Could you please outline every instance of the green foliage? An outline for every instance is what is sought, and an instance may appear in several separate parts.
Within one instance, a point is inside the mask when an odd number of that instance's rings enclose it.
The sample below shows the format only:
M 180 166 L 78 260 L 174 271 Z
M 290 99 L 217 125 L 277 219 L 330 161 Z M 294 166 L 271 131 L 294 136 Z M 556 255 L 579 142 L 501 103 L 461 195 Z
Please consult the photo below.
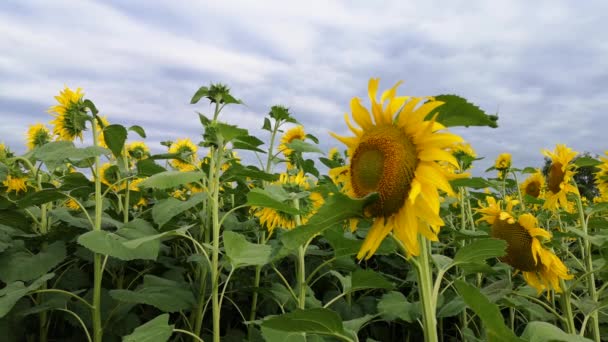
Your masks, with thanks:
M 497 128 L 498 116 L 486 114 L 483 110 L 459 96 L 455 95 L 439 95 L 433 97 L 437 100 L 445 103 L 440 106 L 427 115 L 427 120 L 433 117 L 437 114 L 436 121 L 448 127 L 457 126 L 488 126 L 493 128 Z
M 138 327 L 130 334 L 123 337 L 122 342 L 164 342 L 168 341 L 173 332 L 173 325 L 168 325 L 169 315 L 167 314 L 162 314 Z

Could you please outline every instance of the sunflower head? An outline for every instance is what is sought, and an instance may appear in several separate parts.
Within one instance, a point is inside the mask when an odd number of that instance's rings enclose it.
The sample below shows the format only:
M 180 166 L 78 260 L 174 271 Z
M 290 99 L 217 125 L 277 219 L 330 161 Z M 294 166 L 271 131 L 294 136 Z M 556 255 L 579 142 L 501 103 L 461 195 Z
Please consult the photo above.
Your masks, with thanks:
M 405 246 L 410 255 L 419 255 L 418 232 L 432 240 L 436 240 L 439 227 L 444 224 L 439 215 L 439 189 L 453 195 L 453 191 L 447 180 L 457 177 L 444 165 L 451 164 L 455 170 L 459 167 L 457 159 L 448 151 L 454 144 L 463 141 L 459 136 L 444 131 L 445 127 L 427 116 L 443 103 L 430 98 L 416 98 L 405 96 L 396 96 L 396 91 L 401 82 L 383 92 L 379 102 L 376 98 L 380 79 L 371 79 L 368 86 L 371 111 L 364 107 L 359 98 L 352 98 L 351 103 L 352 118 L 359 127 L 355 127 L 351 122 L 349 116 L 345 114 L 345 121 L 354 136 L 344 137 L 331 133 L 348 147 L 349 163 L 346 167 L 348 171 L 338 168 L 335 175 L 346 175 L 343 190 L 350 195 L 359 198 L 372 193 L 378 193 L 378 200 L 368 206 L 365 211 L 368 216 L 375 218 L 357 258 L 368 258 L 372 256 L 388 233 L 392 232 Z
M 17 194 L 20 192 L 27 192 L 27 176 L 23 174 L 17 173 L 6 175 L 6 179 L 2 183 L 6 188 L 6 192 L 9 193 L 13 191 Z
M 472 163 L 475 159 L 477 157 L 476 153 L 469 143 L 457 143 L 450 149 L 452 153 L 459 161 L 461 165 L 461 170 L 467 170 L 472 167 Z
M 566 267 L 557 256 L 547 249 L 543 247 L 541 241 L 547 239 L 551 239 L 551 234 L 538 226 L 538 220 L 532 215 L 527 213 L 519 216 L 517 220 L 508 220 L 498 219 L 492 224 L 491 235 L 494 238 L 501 239 L 507 242 L 506 255 L 500 260 L 521 271 L 527 283 L 539 292 L 552 289 L 558 292 L 562 291 L 559 284 L 559 279 L 571 279 L 573 275 L 569 275 Z
M 49 109 L 49 113 L 53 114 L 55 119 L 50 122 L 53 126 L 53 135 L 57 136 L 59 140 L 72 141 L 78 136 L 82 141 L 82 133 L 86 128 L 86 123 L 89 119 L 85 109 L 83 98 L 82 88 L 78 88 L 75 92 L 66 86 L 55 98 L 59 103 Z
M 495 168 L 499 170 L 505 170 L 511 167 L 511 160 L 512 158 L 510 153 L 503 153 L 499 155 L 495 161 Z
M 0 143 L 0 162 L 3 162 L 10 158 L 14 157 L 14 154 L 10 151 L 9 147 L 4 144 L 5 143 Z
M 544 176 L 543 176 L 541 171 L 537 170 L 535 173 L 530 176 L 520 185 L 520 189 L 523 195 L 527 195 L 526 194 L 532 197 L 537 198 L 541 197 L 542 191 L 544 190 L 545 182 Z
M 297 126 L 290 129 L 285 132 L 281 139 L 281 143 L 279 147 L 279 151 L 280 151 L 286 156 L 288 157 L 295 151 L 286 146 L 287 144 L 292 142 L 297 139 L 301 140 L 305 140 L 306 136 L 303 126 Z
M 118 168 L 114 165 L 110 163 L 105 163 L 101 165 L 100 170 L 100 179 L 102 183 L 108 186 L 115 186 L 119 180 L 119 177 Z
M 281 211 L 277 209 L 269 208 L 254 207 L 255 213 L 254 215 L 259 218 L 261 225 L 265 226 L 271 234 L 275 228 L 292 229 L 297 226 L 295 215 Z M 312 184 L 310 180 L 301 171 L 296 174 L 287 172 L 281 174 L 279 180 L 273 182 L 270 186 L 277 186 L 289 193 L 300 193 L 309 190 Z M 301 213 L 301 223 L 306 224 L 311 216 L 315 214 L 325 201 L 319 192 L 309 192 L 309 195 L 299 199 L 299 208 Z M 284 203 L 291 205 L 291 198 Z
M 131 143 L 127 146 L 127 152 L 131 158 L 132 158 L 139 161 L 145 159 L 150 155 L 150 151 L 148 147 L 144 142 L 140 141 L 136 141 Z
M 28 131 L 26 135 L 27 139 L 27 143 L 26 144 L 29 151 L 37 147 L 39 147 L 51 141 L 52 137 L 50 131 L 45 125 L 41 123 L 36 123 L 38 124 L 30 125 Z
M 169 153 L 176 154 L 180 155 L 180 159 L 173 159 L 170 161 L 171 165 L 180 171 L 192 171 L 196 169 L 196 164 L 198 161 L 197 153 L 199 148 L 188 138 L 178 139 L 172 143 L 169 149 Z
M 558 144 L 553 152 L 544 149 L 543 154 L 551 159 L 551 164 L 549 168 L 546 184 L 546 188 L 547 192 L 544 207 L 551 210 L 555 210 L 559 208 L 567 209 L 572 206 L 568 203 L 567 196 L 568 193 L 578 193 L 578 189 L 571 183 L 575 173 L 575 166 L 572 161 L 578 153 L 562 144 Z
M 603 162 L 597 166 L 599 170 L 595 175 L 595 183 L 600 193 L 600 198 L 608 198 L 608 151 L 605 151 L 605 156 L 599 159 Z

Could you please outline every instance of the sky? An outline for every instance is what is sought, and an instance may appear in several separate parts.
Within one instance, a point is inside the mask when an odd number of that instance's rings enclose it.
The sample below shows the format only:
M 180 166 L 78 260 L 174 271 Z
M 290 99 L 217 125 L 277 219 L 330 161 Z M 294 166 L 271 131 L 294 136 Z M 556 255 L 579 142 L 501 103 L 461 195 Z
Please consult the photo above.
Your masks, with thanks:
M 322 150 L 343 146 L 328 133 L 349 134 L 343 119 L 352 97 L 361 97 L 367 106 L 367 84 L 370 77 L 380 77 L 382 90 L 403 79 L 399 94 L 418 96 L 449 94 L 461 95 L 490 114 L 499 113 L 499 128 L 477 127 L 452 129 L 469 141 L 482 160 L 475 165 L 475 173 L 482 173 L 502 151 L 512 153 L 514 167 L 542 166 L 542 149 L 552 149 L 560 142 L 578 151 L 602 155 L 607 149 L 608 109 L 608 2 L 604 1 L 305 1 L 130 1 L 4 0 L 0 4 L 0 140 L 19 153 L 25 152 L 25 133 L 29 125 L 39 122 L 47 123 L 53 118 L 47 112 L 62 87 L 81 88 L 111 123 L 143 126 L 147 134 L 146 143 L 156 152 L 166 151 L 160 142 L 185 137 L 199 141 L 202 131 L 196 111 L 212 115 L 207 103 L 188 104 L 198 87 L 220 82 L 229 85 L 232 94 L 246 105 L 227 107 L 220 120 L 249 129 L 251 134 L 268 141 L 268 133 L 260 129 L 271 105 L 286 105 L 295 118 L 304 125 L 306 132 L 318 136 Z M 133 132 L 128 139 L 140 140 Z

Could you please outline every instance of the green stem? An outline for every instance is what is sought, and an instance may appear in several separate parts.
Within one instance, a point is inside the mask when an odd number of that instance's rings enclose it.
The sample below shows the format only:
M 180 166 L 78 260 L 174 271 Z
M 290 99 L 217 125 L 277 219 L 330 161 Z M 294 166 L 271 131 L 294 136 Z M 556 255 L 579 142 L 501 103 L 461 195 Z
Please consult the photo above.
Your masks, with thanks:
M 565 280 L 560 279 L 560 286 L 563 291 L 560 297 L 560 301 L 564 317 L 563 318 L 566 332 L 570 334 L 576 334 L 576 330 L 574 321 L 574 317 L 571 303 L 570 298 L 570 290 L 566 288 Z
M 513 175 L 516 186 L 518 193 L 518 197 L 520 202 L 521 210 L 524 211 L 526 210 L 525 204 L 523 198 L 519 184 L 517 178 L 516 173 L 512 171 L 511 174 Z
M 414 264 L 417 270 L 420 298 L 423 308 L 423 327 L 426 342 L 438 342 L 437 328 L 437 323 L 435 309 L 435 304 L 433 296 L 433 284 L 431 271 L 430 252 L 427 240 L 419 234 L 420 251 L 420 255 L 416 258 L 418 262 Z
M 307 243 L 298 247 L 297 258 L 297 278 L 299 294 L 298 297 L 298 309 L 305 309 L 306 290 L 307 286 L 306 279 L 305 258 L 306 248 Z M 295 215 L 296 227 L 298 227 L 302 224 L 300 215 Z M 295 198 L 293 201 L 294 208 L 299 211 L 299 199 Z
M 220 141 L 216 151 L 214 151 L 215 156 L 212 171 L 214 177 L 212 186 L 213 190 L 211 204 L 212 202 L 212 232 L 213 236 L 212 267 L 211 271 L 212 281 L 212 304 L 213 326 L 213 342 L 220 342 L 220 320 L 219 285 L 220 276 L 219 261 L 220 236 L 219 213 L 219 182 L 222 159 L 223 145 Z
M 102 342 L 103 332 L 101 318 L 101 286 L 103 274 L 102 271 L 101 254 L 95 253 L 94 256 L 94 272 L 93 305 L 92 313 L 93 325 L 93 342 Z M 94 156 L 95 180 L 95 208 L 94 225 L 93 230 L 97 231 L 101 230 L 102 206 L 100 167 L 100 161 L 99 156 Z M 98 138 L 97 125 L 94 118 L 92 123 L 93 141 L 94 146 L 98 147 L 99 143 Z
M 185 330 L 174 328 L 172 332 L 181 333 L 188 335 L 193 338 L 194 341 L 200 342 L 204 342 L 204 340 L 196 335 L 186 330 Z
M 589 294 L 594 303 L 598 300 L 595 284 L 595 277 L 593 271 L 592 252 L 591 245 L 588 239 L 584 239 L 583 243 L 584 245 L 584 255 L 586 270 L 589 274 L 587 283 Z M 599 318 L 597 310 L 591 314 L 591 331 L 594 341 L 600 342 Z M 586 237 L 588 234 L 588 229 L 580 195 L 577 192 L 576 197 L 576 201 L 583 232 Z

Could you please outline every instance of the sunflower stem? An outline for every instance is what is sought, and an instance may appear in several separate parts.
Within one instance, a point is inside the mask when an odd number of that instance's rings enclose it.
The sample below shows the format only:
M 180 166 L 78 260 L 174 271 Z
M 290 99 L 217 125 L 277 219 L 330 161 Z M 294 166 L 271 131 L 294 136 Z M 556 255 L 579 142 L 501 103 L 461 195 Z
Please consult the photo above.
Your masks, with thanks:
M 430 257 L 430 249 L 427 240 L 419 234 L 420 254 L 417 258 L 418 262 L 416 265 L 420 295 L 420 299 L 423 307 L 423 327 L 425 339 L 426 342 L 438 342 L 437 328 L 436 330 L 437 324 L 434 299 L 432 295 L 433 291 L 433 286 Z
M 518 180 L 515 172 L 513 171 L 511 171 L 512 176 L 513 175 L 516 186 L 518 192 L 518 196 L 520 203 L 521 209 L 524 213 L 526 210 L 526 209 L 522 194 L 521 190 L 519 186 Z
M 298 309 L 305 309 L 306 290 L 307 286 L 306 280 L 305 259 L 306 248 L 306 244 L 299 246 L 297 256 L 297 277 L 299 294 L 298 295 Z M 295 216 L 296 228 L 302 225 L 301 218 L 299 214 Z M 299 199 L 295 198 L 293 201 L 294 208 L 299 210 Z
M 584 249 L 584 255 L 586 270 L 589 274 L 587 283 L 589 295 L 595 304 L 598 300 L 597 293 L 595 286 L 595 276 L 593 272 L 593 265 L 591 244 L 588 239 L 583 239 Z M 577 205 L 581 227 L 586 237 L 588 234 L 588 229 L 581 198 L 577 190 L 575 198 Z M 600 342 L 600 336 L 598 312 L 596 309 L 591 315 L 591 331 L 594 341 Z M 576 183 L 573 179 L 576 188 L 577 187 Z
M 103 274 L 102 263 L 102 255 L 98 253 L 94 253 L 94 279 L 92 315 L 93 325 L 93 342 L 102 342 L 103 332 L 101 317 L 101 286 Z M 99 156 L 94 156 L 95 178 L 95 213 L 93 231 L 101 231 L 102 205 L 101 178 L 100 161 Z M 93 144 L 96 148 L 99 146 L 97 127 L 97 123 L 92 121 Z
M 567 288 L 564 280 L 560 278 L 560 286 L 563 291 L 560 296 L 560 302 L 562 307 L 563 315 L 565 315 L 564 320 L 564 327 L 567 333 L 572 334 L 576 334 L 576 330 L 575 326 L 574 319 L 570 297 L 570 290 Z

